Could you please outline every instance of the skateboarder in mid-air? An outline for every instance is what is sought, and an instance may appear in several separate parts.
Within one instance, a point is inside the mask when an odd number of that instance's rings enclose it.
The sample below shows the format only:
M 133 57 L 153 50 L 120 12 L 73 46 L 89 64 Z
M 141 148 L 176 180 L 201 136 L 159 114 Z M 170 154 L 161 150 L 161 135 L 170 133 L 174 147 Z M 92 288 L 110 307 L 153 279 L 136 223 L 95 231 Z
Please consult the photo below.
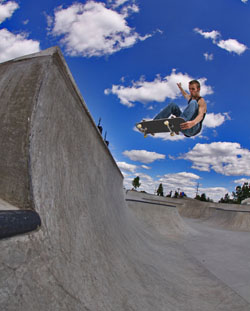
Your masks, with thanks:
M 205 117 L 207 109 L 205 101 L 200 95 L 200 84 L 197 80 L 193 80 L 189 82 L 189 88 L 190 94 L 186 93 L 179 82 L 177 84 L 182 94 L 188 101 L 188 105 L 183 112 L 181 110 L 177 104 L 171 103 L 166 107 L 158 114 L 155 116 L 154 120 L 158 119 L 169 118 L 171 114 L 177 117 L 182 117 L 186 121 L 180 125 L 181 131 L 185 136 L 189 137 L 197 135 L 201 130 L 203 121 Z

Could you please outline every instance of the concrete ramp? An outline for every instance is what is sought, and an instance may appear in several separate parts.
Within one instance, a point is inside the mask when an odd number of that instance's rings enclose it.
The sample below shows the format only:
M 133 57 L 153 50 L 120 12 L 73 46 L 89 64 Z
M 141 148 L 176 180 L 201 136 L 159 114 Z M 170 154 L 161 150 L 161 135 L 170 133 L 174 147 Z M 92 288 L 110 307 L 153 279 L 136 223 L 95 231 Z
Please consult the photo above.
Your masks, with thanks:
M 169 238 L 178 239 L 184 236 L 185 237 L 190 234 L 196 234 L 197 232 L 185 223 L 182 218 L 179 214 L 177 207 L 178 205 L 182 205 L 182 203 L 175 202 L 173 199 L 169 199 L 135 191 L 127 191 L 126 195 L 126 199 L 128 207 L 132 210 L 135 216 L 150 229 L 151 229 Z
M 202 202 L 192 199 L 187 200 L 183 200 L 183 204 L 178 206 L 178 210 L 181 216 L 191 218 L 195 218 L 207 223 L 213 226 L 217 227 L 221 227 L 226 229 L 250 232 L 250 209 L 247 205 L 233 204 L 227 204 L 206 202 Z
M 1 199 L 18 208 L 35 210 L 40 216 L 42 223 L 40 230 L 28 234 L 0 240 L 0 300 L 1 310 L 31 311 L 35 310 L 116 311 L 193 311 L 220 310 L 249 311 L 250 304 L 232 289 L 210 272 L 179 243 L 151 230 L 144 223 L 139 221 L 127 207 L 123 191 L 123 178 L 114 160 L 96 127 L 75 84 L 62 55 L 57 47 L 37 54 L 0 64 L 0 194 Z

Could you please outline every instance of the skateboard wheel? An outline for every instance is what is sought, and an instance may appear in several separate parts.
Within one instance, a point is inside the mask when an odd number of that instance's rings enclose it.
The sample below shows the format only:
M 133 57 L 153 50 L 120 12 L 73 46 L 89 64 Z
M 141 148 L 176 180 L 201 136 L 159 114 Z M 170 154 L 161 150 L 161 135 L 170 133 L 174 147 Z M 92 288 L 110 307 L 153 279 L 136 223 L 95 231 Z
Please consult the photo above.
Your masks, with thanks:
M 176 134 L 173 132 L 171 132 L 170 135 L 173 136 Z
M 147 136 L 146 132 L 144 135 L 144 138 L 148 137 Z
M 169 121 L 165 121 L 164 124 L 164 125 L 169 126 Z
M 142 125 L 141 124 L 137 124 L 137 128 L 140 129 L 142 128 Z

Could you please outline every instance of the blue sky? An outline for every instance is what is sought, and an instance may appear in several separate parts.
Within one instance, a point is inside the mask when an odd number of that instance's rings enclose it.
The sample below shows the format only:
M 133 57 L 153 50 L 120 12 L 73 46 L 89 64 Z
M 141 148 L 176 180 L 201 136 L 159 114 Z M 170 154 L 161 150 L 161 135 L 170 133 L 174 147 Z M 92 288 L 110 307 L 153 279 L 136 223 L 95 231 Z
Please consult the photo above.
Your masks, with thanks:
M 198 182 L 200 191 L 216 201 L 234 190 L 236 186 L 250 181 L 250 139 L 249 132 L 250 78 L 249 74 L 250 62 L 250 2 L 241 0 L 162 0 L 146 1 L 136 0 L 76 1 L 0 1 L 0 62 L 58 45 L 61 49 L 78 86 L 95 121 L 101 117 L 104 130 L 110 143 L 109 147 L 124 176 L 124 187 L 131 188 L 134 177 L 140 176 L 142 190 L 153 193 L 162 182 L 165 194 L 178 189 L 186 192 L 188 196 L 194 197 Z M 135 128 L 135 123 L 146 118 L 151 119 L 167 104 L 172 101 L 184 108 L 186 103 L 175 83 L 181 82 L 184 89 L 188 91 L 188 81 L 192 79 L 198 79 L 201 83 L 201 94 L 207 102 L 208 113 L 201 133 L 193 138 L 187 138 L 182 135 L 171 137 L 167 133 L 145 138 Z

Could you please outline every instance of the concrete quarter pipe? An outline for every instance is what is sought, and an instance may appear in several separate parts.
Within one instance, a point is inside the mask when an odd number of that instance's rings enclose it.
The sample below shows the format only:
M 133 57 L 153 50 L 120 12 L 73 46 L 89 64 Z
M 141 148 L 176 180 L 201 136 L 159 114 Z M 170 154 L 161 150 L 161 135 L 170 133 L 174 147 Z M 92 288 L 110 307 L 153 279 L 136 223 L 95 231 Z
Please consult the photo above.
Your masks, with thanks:
M 128 311 L 167 311 L 219 310 L 250 311 L 250 304 L 207 270 L 204 266 L 188 253 L 182 245 L 177 241 L 150 229 L 136 217 L 126 204 L 123 191 L 123 178 L 114 160 L 96 127 L 76 86 L 61 53 L 58 48 L 52 48 L 40 53 L 13 60 L 0 65 L 0 199 L 15 208 L 35 210 L 41 217 L 41 228 L 28 234 L 0 240 L 0 302 L 1 310 L 39 310 Z

